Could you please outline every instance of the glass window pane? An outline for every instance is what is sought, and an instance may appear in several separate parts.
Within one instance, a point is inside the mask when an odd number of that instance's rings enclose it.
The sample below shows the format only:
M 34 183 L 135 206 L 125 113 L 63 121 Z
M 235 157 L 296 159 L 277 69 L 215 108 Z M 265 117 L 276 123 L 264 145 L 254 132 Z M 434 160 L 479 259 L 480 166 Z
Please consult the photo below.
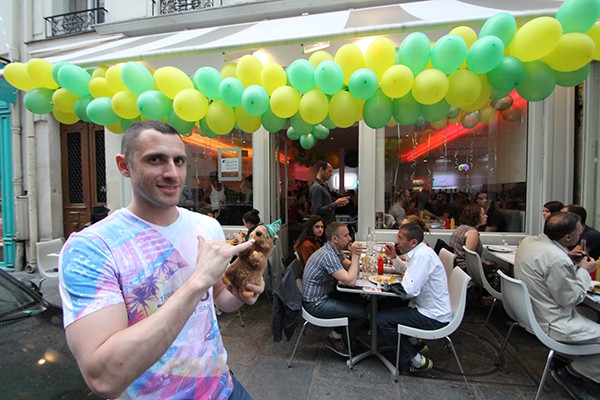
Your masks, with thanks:
M 495 224 L 498 231 L 524 232 L 526 193 L 527 116 L 527 102 L 514 92 L 509 96 L 492 102 L 479 111 L 467 113 L 450 108 L 449 115 L 455 118 L 444 118 L 440 121 L 428 122 L 421 117 L 414 125 L 385 127 L 385 202 L 384 227 L 396 229 L 401 212 L 418 215 L 428 220 L 431 228 L 445 228 L 454 218 L 455 226 L 459 224 L 460 213 L 466 204 L 475 201 L 479 192 L 487 192 L 487 201 L 480 204 L 497 210 Z M 487 230 L 493 230 L 490 222 Z
M 188 158 L 186 186 L 182 195 L 180 205 L 197 212 L 214 216 L 223 225 L 242 225 L 242 215 L 253 208 L 252 143 L 252 135 L 236 130 L 227 135 L 211 138 L 200 135 L 196 129 L 189 137 L 182 137 L 186 145 L 186 151 Z M 235 161 L 226 168 L 219 168 L 218 157 L 219 149 L 241 149 L 241 166 Z M 230 169 L 241 169 L 241 178 L 231 178 L 236 175 Z

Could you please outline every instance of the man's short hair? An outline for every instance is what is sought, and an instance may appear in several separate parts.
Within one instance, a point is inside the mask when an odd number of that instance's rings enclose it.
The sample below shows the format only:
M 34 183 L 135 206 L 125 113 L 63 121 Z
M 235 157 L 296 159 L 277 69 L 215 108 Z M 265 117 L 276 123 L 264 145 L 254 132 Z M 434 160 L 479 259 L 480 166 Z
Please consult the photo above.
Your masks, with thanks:
M 348 225 L 342 222 L 336 221 L 327 225 L 326 230 L 326 237 L 328 241 L 332 239 L 333 236 L 338 236 L 339 238 L 339 232 L 341 228 L 346 226 Z
M 424 237 L 424 233 L 422 228 L 417 223 L 409 222 L 411 223 L 406 223 L 401 225 L 399 229 L 404 231 L 408 240 L 411 240 L 415 239 L 420 243 L 423 241 Z
M 586 225 L 587 213 L 584 207 L 580 205 L 576 204 L 569 204 L 571 205 L 567 205 L 563 208 L 566 208 L 568 212 L 570 212 L 576 214 L 580 217 L 581 221 L 581 225 Z
M 558 241 L 568 234 L 573 234 L 578 228 L 578 224 L 581 220 L 578 214 L 570 212 L 558 212 L 550 215 L 546 220 L 544 226 L 544 233 L 552 240 Z
M 327 160 L 321 160 L 317 162 L 316 167 L 317 172 L 321 170 L 327 170 L 327 167 L 329 163 Z
M 164 134 L 178 134 L 178 132 L 171 126 L 161 121 L 151 120 L 144 121 L 141 121 L 133 124 L 124 131 L 121 146 L 121 154 L 128 160 L 134 149 L 137 137 L 145 130 L 155 130 Z

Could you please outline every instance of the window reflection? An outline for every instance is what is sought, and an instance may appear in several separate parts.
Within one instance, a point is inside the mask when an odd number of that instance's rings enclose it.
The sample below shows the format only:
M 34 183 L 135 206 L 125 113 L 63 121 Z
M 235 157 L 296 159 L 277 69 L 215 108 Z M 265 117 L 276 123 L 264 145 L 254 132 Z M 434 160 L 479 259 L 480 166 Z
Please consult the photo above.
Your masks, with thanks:
M 386 228 L 396 228 L 400 217 L 404 214 L 416 214 L 428 220 L 431 228 L 450 228 L 451 221 L 458 227 L 461 210 L 468 204 L 476 201 L 478 193 L 485 192 L 486 202 L 479 202 L 492 210 L 501 221 L 496 228 L 501 231 L 523 232 L 526 200 L 527 106 L 527 102 L 513 92 L 510 96 L 490 103 L 481 110 L 469 113 L 462 111 L 440 121 L 428 122 L 421 117 L 414 125 L 385 127 L 385 211 L 382 224 Z

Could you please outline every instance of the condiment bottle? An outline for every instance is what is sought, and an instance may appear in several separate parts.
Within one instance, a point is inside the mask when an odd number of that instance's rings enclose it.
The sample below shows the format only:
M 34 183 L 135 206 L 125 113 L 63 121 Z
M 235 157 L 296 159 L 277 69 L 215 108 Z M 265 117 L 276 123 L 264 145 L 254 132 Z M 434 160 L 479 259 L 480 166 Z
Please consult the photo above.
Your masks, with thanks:
M 448 216 L 446 216 L 445 220 L 445 224 L 444 228 L 446 229 L 450 229 L 451 227 L 451 225 L 450 220 Z
M 450 229 L 455 229 L 455 220 L 456 219 L 452 218 L 450 220 Z
M 377 261 L 377 274 L 379 275 L 383 275 L 384 269 L 384 261 L 383 257 L 380 256 Z

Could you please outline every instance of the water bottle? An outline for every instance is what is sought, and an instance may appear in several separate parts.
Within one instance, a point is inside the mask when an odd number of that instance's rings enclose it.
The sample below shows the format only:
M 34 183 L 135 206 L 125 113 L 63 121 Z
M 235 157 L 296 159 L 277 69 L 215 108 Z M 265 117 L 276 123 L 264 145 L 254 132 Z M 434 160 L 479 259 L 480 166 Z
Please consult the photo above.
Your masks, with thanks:
M 368 228 L 368 232 L 366 240 L 367 252 L 368 255 L 371 256 L 374 254 L 375 238 L 372 228 Z

